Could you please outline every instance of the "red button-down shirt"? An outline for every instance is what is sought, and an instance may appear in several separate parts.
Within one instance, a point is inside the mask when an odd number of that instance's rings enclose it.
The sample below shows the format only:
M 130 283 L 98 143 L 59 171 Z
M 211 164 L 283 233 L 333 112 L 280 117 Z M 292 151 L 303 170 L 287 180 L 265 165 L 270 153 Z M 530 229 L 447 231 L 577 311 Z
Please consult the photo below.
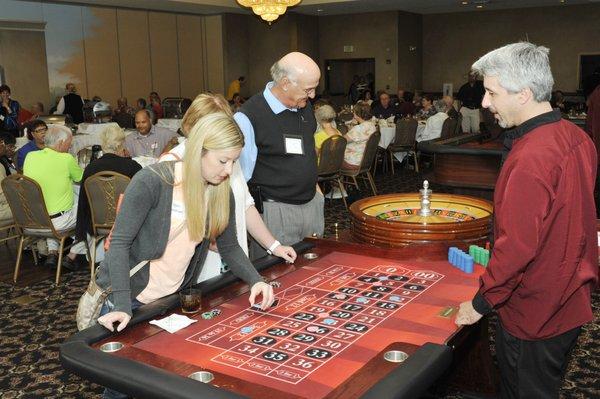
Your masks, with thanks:
M 495 210 L 494 236 L 495 240 L 491 259 L 486 272 L 481 278 L 479 291 L 473 301 L 474 308 L 481 313 L 496 309 L 504 328 L 514 336 L 527 340 L 545 339 L 558 335 L 592 320 L 591 293 L 596 287 L 598 276 L 598 242 L 596 228 L 596 215 L 593 195 L 597 163 L 594 145 L 588 136 L 572 123 L 562 120 L 558 112 L 549 112 L 527 121 L 509 133 L 508 147 L 512 147 L 505 161 L 496 184 L 494 200 Z

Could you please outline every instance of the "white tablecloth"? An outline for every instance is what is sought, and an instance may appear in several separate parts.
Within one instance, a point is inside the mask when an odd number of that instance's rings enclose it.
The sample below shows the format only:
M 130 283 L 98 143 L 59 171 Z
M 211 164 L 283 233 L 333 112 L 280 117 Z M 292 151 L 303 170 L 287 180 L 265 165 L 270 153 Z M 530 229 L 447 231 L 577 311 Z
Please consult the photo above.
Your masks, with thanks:
M 176 131 L 181 127 L 182 120 L 180 119 L 169 119 L 165 118 L 163 119 L 159 119 L 157 122 L 156 126 L 166 128 L 171 130 Z
M 419 122 L 418 127 L 417 125 L 416 140 L 418 142 L 422 140 L 420 138 L 425 128 L 426 124 L 423 122 Z
M 28 138 L 25 136 L 21 137 L 17 137 L 16 140 L 16 150 L 18 150 L 29 142 Z
M 379 128 L 381 135 L 379 143 L 379 147 L 386 149 L 389 145 L 394 139 L 395 137 L 396 128 L 395 126 L 393 127 L 381 127 Z
M 91 147 L 93 145 L 101 145 L 101 139 L 99 135 L 95 134 L 78 134 L 73 136 L 73 140 L 69 152 L 70 153 L 77 158 L 79 151 L 87 147 Z M 136 130 L 126 129 L 124 132 L 126 136 L 132 133 L 136 132 Z
M 113 126 L 119 127 L 118 123 L 112 122 L 107 123 L 99 123 L 95 124 L 85 123 L 81 123 L 78 125 L 77 134 L 99 135 L 106 127 Z

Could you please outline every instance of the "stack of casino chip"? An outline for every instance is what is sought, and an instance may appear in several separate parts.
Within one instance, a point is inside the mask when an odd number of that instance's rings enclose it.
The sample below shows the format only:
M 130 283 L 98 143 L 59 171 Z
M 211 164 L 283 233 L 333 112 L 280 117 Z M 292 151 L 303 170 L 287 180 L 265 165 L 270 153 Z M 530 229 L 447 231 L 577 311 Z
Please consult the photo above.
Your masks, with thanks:
M 462 271 L 468 273 L 473 273 L 474 261 L 473 257 L 471 255 L 467 254 L 463 251 L 455 247 L 450 247 L 448 254 L 448 261 L 454 266 L 458 268 Z
M 470 245 L 469 248 L 469 255 L 471 255 L 476 263 L 483 265 L 481 266 L 487 267 L 488 263 L 489 263 L 490 253 L 487 249 L 480 247 L 476 245 Z
M 221 314 L 221 310 L 219 309 L 213 309 L 210 311 L 208 311 L 201 314 L 201 317 L 204 319 L 209 320 Z

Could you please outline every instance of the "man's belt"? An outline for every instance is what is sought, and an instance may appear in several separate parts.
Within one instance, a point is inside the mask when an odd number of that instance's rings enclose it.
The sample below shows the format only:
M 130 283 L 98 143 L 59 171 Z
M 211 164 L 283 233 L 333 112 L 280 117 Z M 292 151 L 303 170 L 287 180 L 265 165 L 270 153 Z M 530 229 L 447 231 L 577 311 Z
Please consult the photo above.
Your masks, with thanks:
M 52 219 L 57 218 L 65 214 L 66 213 L 68 212 L 66 211 L 62 211 L 51 215 L 48 216 Z

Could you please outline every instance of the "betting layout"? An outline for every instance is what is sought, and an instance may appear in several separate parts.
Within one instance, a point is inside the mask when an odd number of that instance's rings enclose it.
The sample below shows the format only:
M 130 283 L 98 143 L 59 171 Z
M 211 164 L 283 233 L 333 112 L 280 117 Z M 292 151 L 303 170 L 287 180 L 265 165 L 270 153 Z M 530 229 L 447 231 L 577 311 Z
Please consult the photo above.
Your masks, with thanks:
M 187 341 L 218 350 L 210 361 L 225 366 L 257 374 L 290 384 L 298 384 L 327 363 L 332 361 L 359 339 L 367 335 L 387 319 L 444 278 L 443 274 L 434 271 L 409 269 L 398 265 L 377 265 L 366 269 L 336 263 L 286 288 L 284 281 L 282 289 L 276 293 L 278 304 L 266 312 L 249 308 L 227 316 L 227 311 L 219 318 L 211 320 L 212 326 L 188 337 Z

